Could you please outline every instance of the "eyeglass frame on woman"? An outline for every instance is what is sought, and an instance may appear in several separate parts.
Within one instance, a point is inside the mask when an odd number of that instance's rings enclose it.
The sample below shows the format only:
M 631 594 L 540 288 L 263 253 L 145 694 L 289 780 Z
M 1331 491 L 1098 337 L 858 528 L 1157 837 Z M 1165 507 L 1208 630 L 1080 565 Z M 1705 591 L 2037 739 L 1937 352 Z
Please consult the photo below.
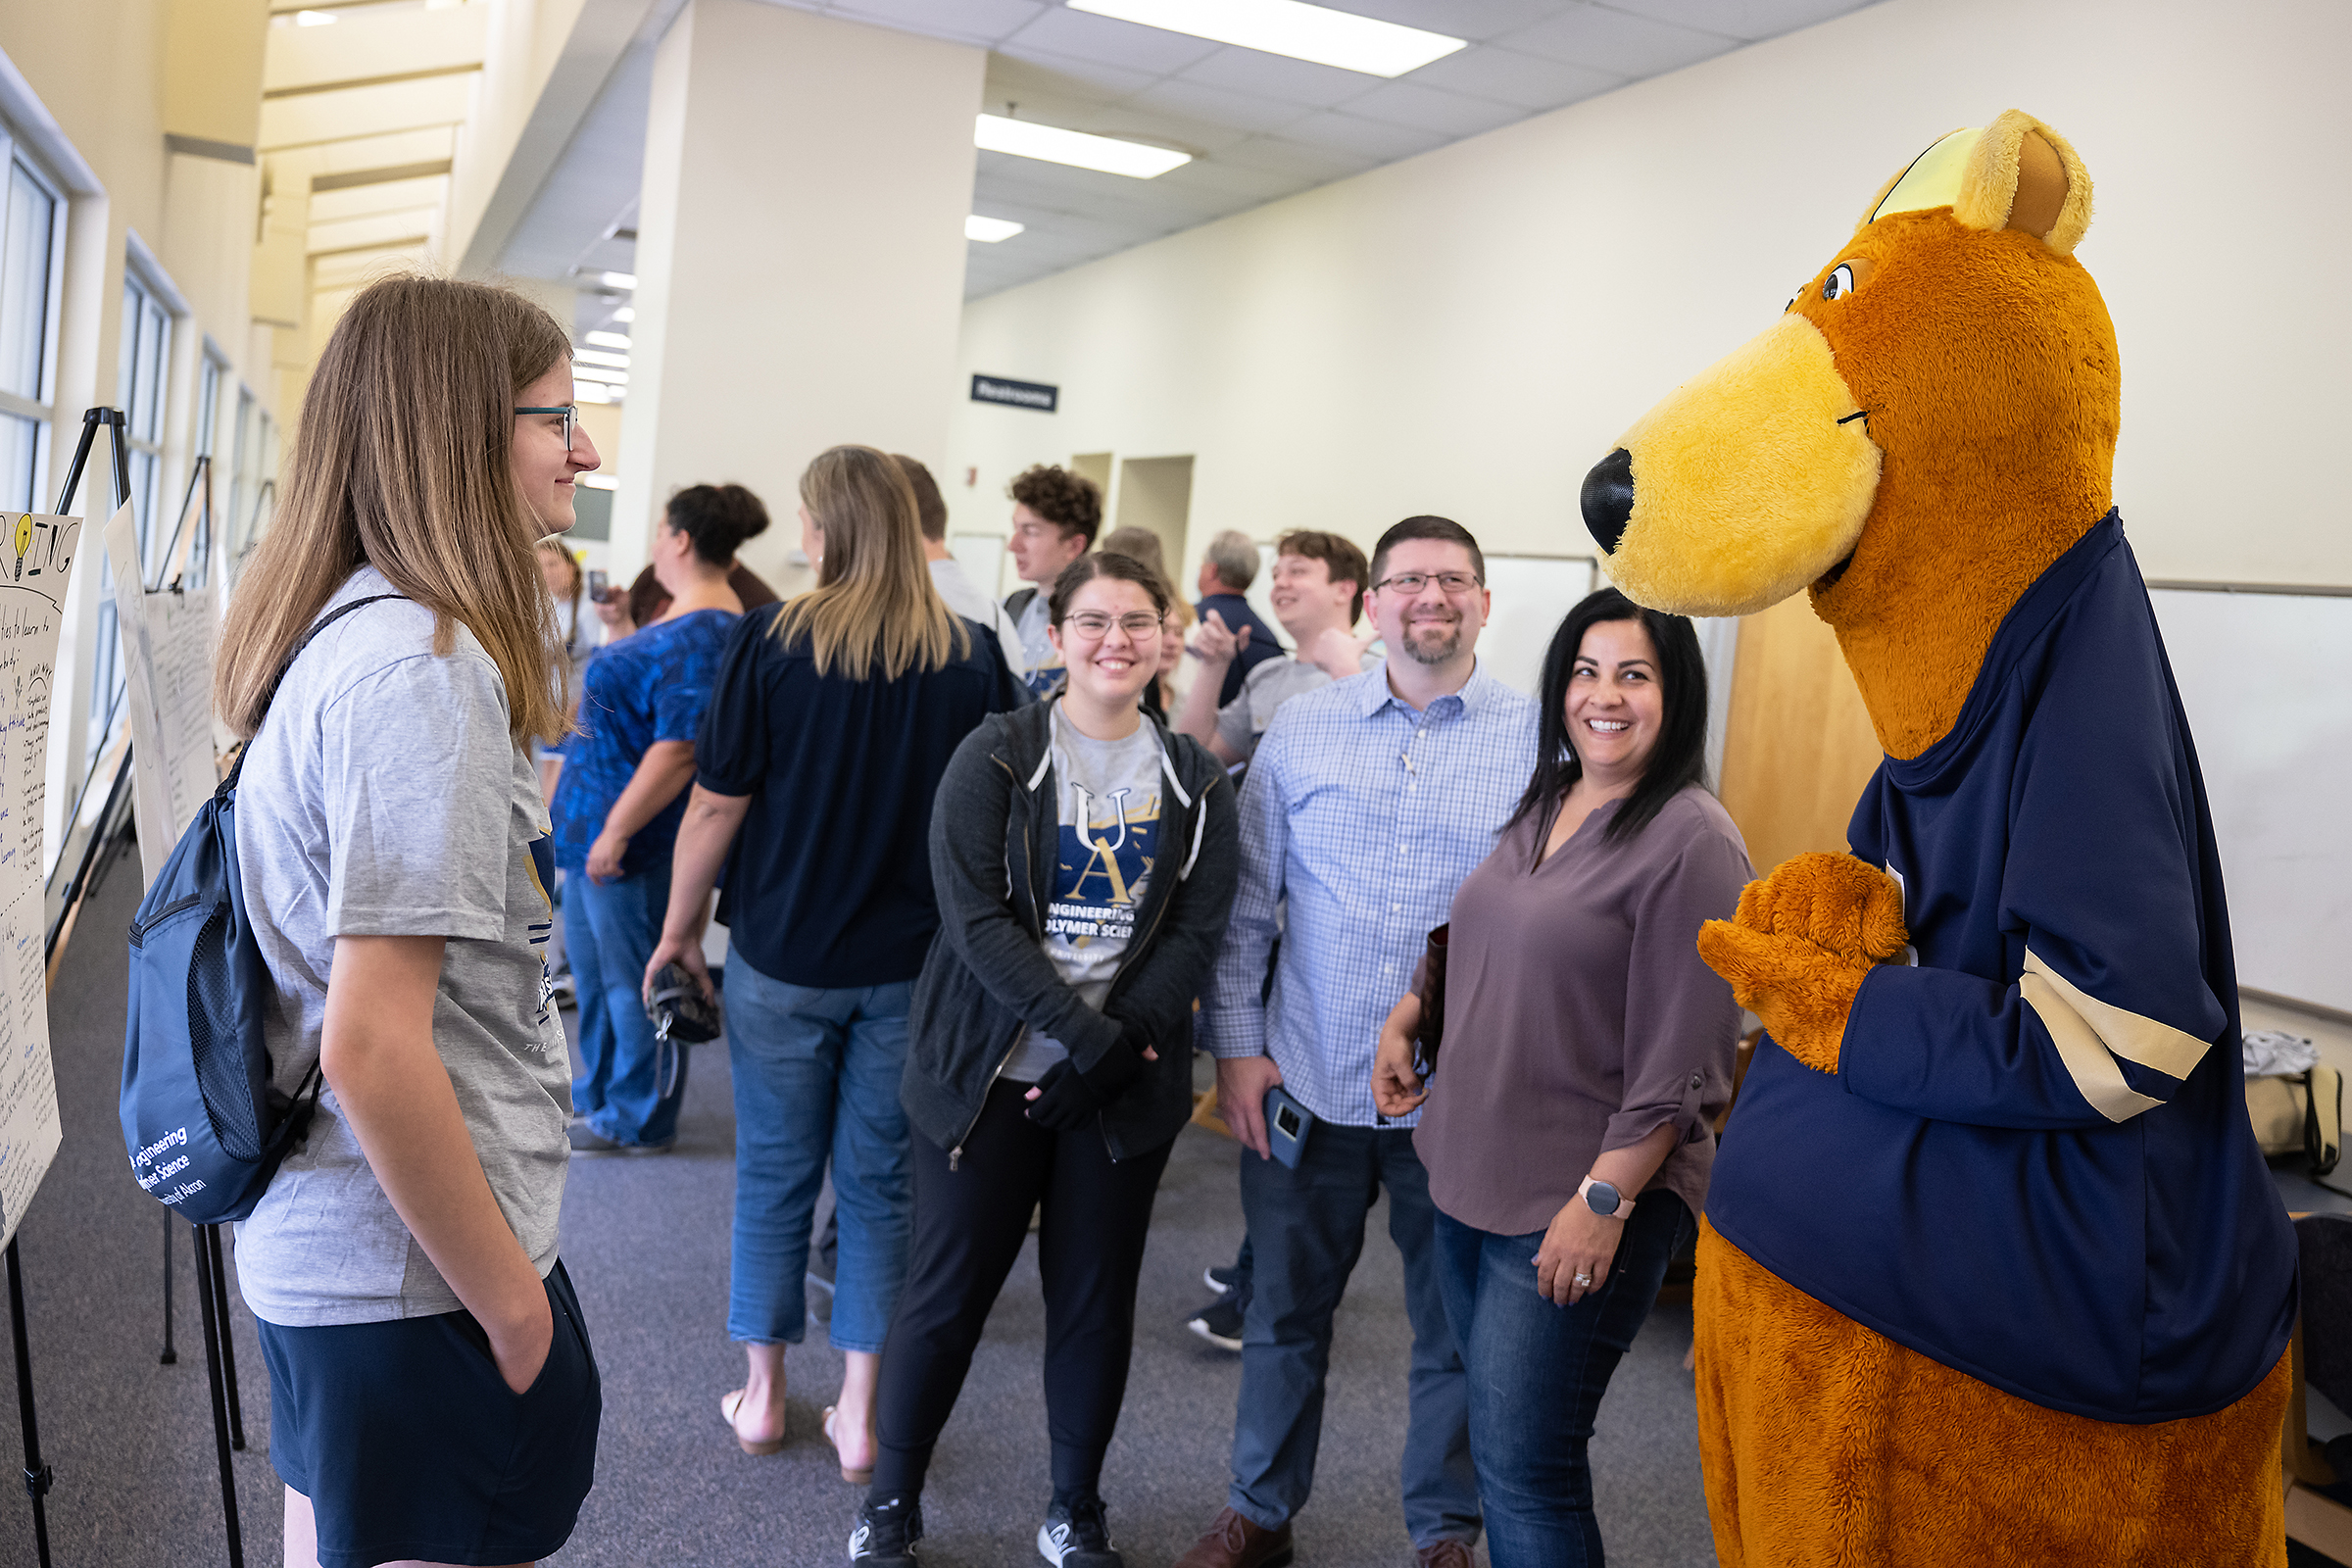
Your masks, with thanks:
M 567 453 L 573 452 L 580 421 L 578 406 L 574 404 L 562 406 L 516 407 L 512 412 L 517 416 L 538 414 L 562 414 L 565 416 L 564 431 L 564 446 Z
M 1112 625 L 1118 625 L 1135 642 L 1158 634 L 1165 619 L 1164 615 L 1138 612 L 1112 618 L 1101 612 L 1083 611 L 1066 615 L 1062 623 L 1065 628 L 1073 628 L 1089 641 L 1099 641 L 1107 635 Z M 1090 629 L 1086 617 L 1102 616 L 1100 629 Z
M 1486 586 L 1478 574 L 1467 572 L 1399 572 L 1372 585 L 1372 592 L 1377 592 L 1394 587 L 1409 595 L 1416 595 L 1433 580 L 1443 592 L 1450 596 L 1458 596 Z

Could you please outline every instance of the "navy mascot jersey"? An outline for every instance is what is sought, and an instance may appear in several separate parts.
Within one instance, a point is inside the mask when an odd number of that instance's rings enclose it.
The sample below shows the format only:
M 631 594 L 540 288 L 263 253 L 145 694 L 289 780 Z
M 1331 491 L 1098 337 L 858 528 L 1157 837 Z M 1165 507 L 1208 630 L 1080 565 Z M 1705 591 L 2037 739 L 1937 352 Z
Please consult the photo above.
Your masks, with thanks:
M 1713 1176 L 1707 1216 L 1724 1237 L 1786 1282 L 1904 1346 L 2038 1405 L 2104 1421 L 2149 1423 L 2218 1411 L 2253 1390 L 2283 1352 L 2296 1309 L 2296 1246 L 2244 1109 L 2236 987 L 2219 858 L 2196 759 L 2141 576 L 2112 512 L 2029 588 L 2003 621 L 1952 731 L 1915 760 L 1886 759 L 1864 792 L 1848 832 L 1852 853 L 1900 879 L 1916 961 L 1874 970 L 1854 1001 L 1836 1077 L 1805 1068 L 1766 1038 L 1744 1081 Z

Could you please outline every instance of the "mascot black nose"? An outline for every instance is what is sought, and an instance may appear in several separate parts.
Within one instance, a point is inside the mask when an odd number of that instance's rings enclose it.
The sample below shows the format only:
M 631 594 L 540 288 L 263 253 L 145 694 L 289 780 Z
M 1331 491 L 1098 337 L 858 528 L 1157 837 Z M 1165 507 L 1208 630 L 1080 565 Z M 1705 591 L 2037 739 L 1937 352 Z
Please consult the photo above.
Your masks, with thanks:
M 1584 480 L 1581 493 L 1581 511 L 1586 525 L 1604 553 L 1613 553 L 1627 526 L 1634 502 L 1634 483 L 1629 451 L 1620 447 L 1592 467 Z

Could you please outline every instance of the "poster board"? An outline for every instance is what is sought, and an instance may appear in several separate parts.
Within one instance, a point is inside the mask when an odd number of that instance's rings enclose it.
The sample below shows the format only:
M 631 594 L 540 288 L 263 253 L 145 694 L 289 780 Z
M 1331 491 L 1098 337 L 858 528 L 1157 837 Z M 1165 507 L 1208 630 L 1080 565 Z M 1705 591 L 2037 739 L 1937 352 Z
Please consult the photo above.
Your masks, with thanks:
M 105 541 L 114 574 L 133 754 L 133 805 L 145 883 L 152 883 L 196 813 L 218 785 L 210 691 L 218 625 L 212 588 L 143 592 L 132 509 L 126 504 L 106 526 Z
M 0 514 L 0 1247 L 9 1241 L 63 1141 L 49 1041 L 44 949 L 43 848 L 48 738 L 54 669 L 66 594 L 81 520 L 18 512 Z
M 2239 984 L 2287 1002 L 2352 1014 L 2352 816 L 2343 807 L 2345 780 L 2352 775 L 2352 695 L 2342 677 L 2352 666 L 2352 596 L 2323 592 L 2231 591 L 2218 585 L 2151 584 L 2150 596 L 2204 779 L 2222 863 Z

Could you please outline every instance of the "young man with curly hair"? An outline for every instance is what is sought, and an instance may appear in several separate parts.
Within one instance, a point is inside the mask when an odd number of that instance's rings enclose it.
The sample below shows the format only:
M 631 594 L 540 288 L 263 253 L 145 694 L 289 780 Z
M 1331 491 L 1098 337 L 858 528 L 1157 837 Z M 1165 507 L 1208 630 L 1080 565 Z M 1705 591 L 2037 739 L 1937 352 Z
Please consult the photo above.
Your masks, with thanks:
M 1061 679 L 1061 661 L 1046 634 L 1049 620 L 1046 589 L 1065 567 L 1092 548 L 1102 522 L 1102 493 L 1087 477 L 1055 466 L 1038 465 L 1025 469 L 1012 480 L 1006 492 L 1013 503 L 1010 550 L 1018 576 L 1032 585 L 1008 596 L 1004 605 L 1018 628 L 1031 688 L 1043 695 Z

